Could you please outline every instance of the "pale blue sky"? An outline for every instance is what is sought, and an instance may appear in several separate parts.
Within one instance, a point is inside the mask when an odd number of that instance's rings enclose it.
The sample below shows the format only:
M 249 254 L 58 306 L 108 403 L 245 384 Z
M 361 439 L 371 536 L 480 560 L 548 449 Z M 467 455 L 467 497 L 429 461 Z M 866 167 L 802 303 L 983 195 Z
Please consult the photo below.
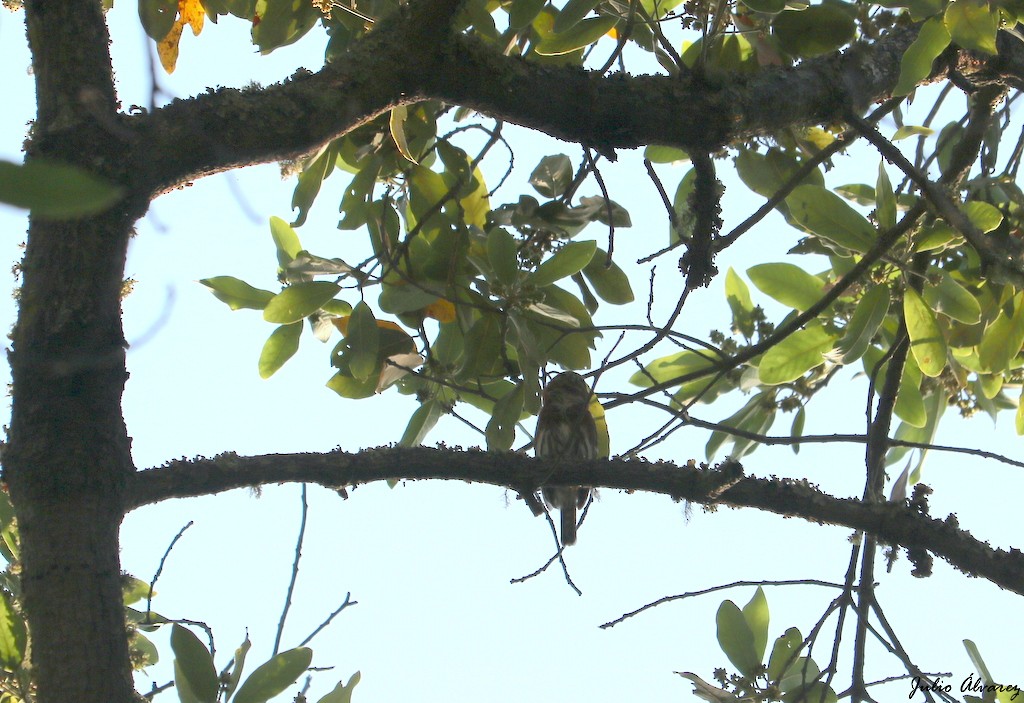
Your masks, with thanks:
M 284 646 L 298 642 L 350 593 L 358 602 L 313 642 L 315 664 L 336 669 L 315 675 L 311 702 L 357 670 L 364 672 L 356 701 L 551 701 L 690 700 L 690 685 L 671 672 L 692 671 L 710 680 L 713 667 L 728 665 L 715 640 L 714 612 L 723 597 L 746 603 L 751 587 L 667 605 L 604 632 L 596 626 L 659 597 L 743 579 L 842 578 L 849 555 L 848 530 L 819 527 L 750 510 L 684 511 L 665 497 L 603 491 L 567 560 L 584 597 L 575 596 L 555 569 L 523 585 L 508 582 L 542 565 L 553 549 L 547 525 L 500 489 L 448 481 L 358 487 L 346 502 L 327 490 L 310 486 L 310 518 L 299 583 Z M 274 215 L 289 219 L 293 181 L 282 181 L 276 166 L 268 165 L 204 180 L 156 200 L 131 245 L 127 274 L 139 282 L 124 304 L 130 378 L 123 402 L 135 459 L 140 469 L 182 456 L 357 449 L 397 441 L 416 401 L 392 391 L 366 401 L 345 401 L 327 389 L 329 348 L 306 334 L 298 355 L 269 381 L 258 378 L 255 361 L 271 327 L 252 311 L 231 312 L 195 281 L 224 273 L 273 289 L 276 263 L 266 219 Z M 298 486 L 267 487 L 258 499 L 246 491 L 149 507 L 129 515 L 124 524 L 123 568 L 148 581 L 170 539 L 188 519 L 196 521 L 168 560 L 154 605 L 163 615 L 207 621 L 217 634 L 219 668 L 248 631 L 254 644 L 249 670 L 268 655 L 289 574 L 298 522 Z M 1020 599 L 936 563 L 936 577 L 916 581 L 902 558 L 890 574 L 880 573 L 879 597 L 904 646 L 927 672 L 952 672 L 956 684 L 973 671 L 959 641 L 975 639 L 997 677 L 1022 676 L 1016 636 L 1023 612 Z M 175 96 L 195 95 L 210 86 L 276 82 L 300 67 L 319 68 L 325 39 L 317 30 L 295 45 L 261 58 L 249 43 L 246 24 L 226 17 L 196 39 L 186 32 L 176 73 L 160 83 Z M 932 455 L 927 466 L 933 516 L 954 512 L 972 534 L 1004 547 L 1024 542 L 1013 487 L 1020 484 L 1020 470 L 965 457 Z M 760 450 L 743 461 L 749 474 L 804 476 L 838 496 L 861 494 L 862 447 Z M 622 154 L 621 164 L 604 172 L 614 198 L 630 209 L 635 227 L 618 232 L 616 248 L 622 267 L 664 244 L 667 228 L 661 204 L 644 177 L 638 154 Z M 5 110 L 0 113 L 0 158 L 16 159 L 34 103 L 21 14 L 0 13 L 0 51 L 5 69 Z M 123 106 L 147 103 L 150 95 L 143 37 L 133 3 L 119 2 L 110 14 L 115 67 Z M 330 178 L 300 235 L 310 251 L 350 259 L 352 242 L 362 250 L 365 234 L 335 230 L 339 197 L 348 176 Z M 768 589 L 772 640 L 791 625 L 806 633 L 835 593 L 819 588 Z M 810 409 L 806 433 L 857 432 L 863 429 L 863 382 L 846 380 L 828 403 Z M 966 424 L 948 417 L 940 440 L 1021 456 L 1009 415 L 995 432 L 984 416 Z M 517 168 L 503 199 L 514 200 L 540 155 L 565 152 L 578 164 L 579 148 L 509 128 Z M 718 262 L 722 271 L 780 259 L 797 235 L 779 220 L 750 236 L 762 238 L 750 251 L 728 250 Z M 683 318 L 683 330 L 700 337 L 725 318 L 722 277 L 692 299 Z M 632 410 L 609 413 L 613 452 L 626 449 L 661 419 Z M 648 455 L 680 462 L 702 458 L 706 434 L 691 427 Z M 0 205 L 0 248 L 9 264 L 17 262 L 25 215 Z M 878 157 L 844 158 L 827 184 L 873 179 Z M 733 226 L 761 203 L 727 178 L 726 227 Z M 636 322 L 643 314 L 646 272 L 634 280 L 640 302 L 630 308 L 601 308 L 599 323 Z M 481 442 L 455 420 L 441 421 L 427 441 L 468 446 Z M 151 672 L 158 685 L 170 679 L 171 651 L 163 634 L 155 636 L 165 660 Z M 876 651 L 871 670 L 875 678 L 901 673 L 896 663 Z M 677 286 L 674 260 L 668 256 L 658 270 L 661 286 Z M 694 410 L 701 419 L 722 419 L 732 404 Z M 13 301 L 2 296 L 0 322 L 14 322 Z M 622 373 L 603 378 L 601 390 L 624 388 Z M 685 168 L 665 168 L 666 185 L 673 190 Z M 882 699 L 906 698 L 910 687 L 895 683 Z M 604 232 L 596 226 L 584 233 L 603 246 Z M 502 156 L 494 156 L 489 175 L 503 170 Z M 828 649 L 820 643 L 815 659 L 824 664 Z M 789 429 L 786 415 L 774 433 Z M 245 207 L 230 188 L 233 178 Z

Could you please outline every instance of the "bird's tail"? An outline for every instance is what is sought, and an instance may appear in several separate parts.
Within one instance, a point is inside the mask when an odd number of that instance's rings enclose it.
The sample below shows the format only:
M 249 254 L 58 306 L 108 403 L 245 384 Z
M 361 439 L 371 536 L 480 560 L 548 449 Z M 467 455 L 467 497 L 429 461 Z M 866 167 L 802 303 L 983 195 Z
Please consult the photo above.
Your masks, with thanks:
M 560 511 L 561 531 L 561 538 L 563 545 L 567 547 L 576 543 L 576 506 L 569 501 L 568 504 L 562 506 Z

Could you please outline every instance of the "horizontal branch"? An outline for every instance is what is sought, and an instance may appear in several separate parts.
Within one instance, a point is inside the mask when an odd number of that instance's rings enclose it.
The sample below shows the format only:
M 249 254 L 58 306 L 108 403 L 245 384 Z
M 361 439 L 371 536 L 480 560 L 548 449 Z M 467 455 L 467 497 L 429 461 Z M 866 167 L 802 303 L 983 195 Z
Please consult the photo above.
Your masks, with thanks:
M 898 504 L 868 504 L 859 500 L 834 498 L 802 481 L 745 477 L 739 464 L 724 464 L 715 470 L 623 459 L 591 461 L 568 466 L 555 460 L 540 460 L 519 454 L 421 447 L 417 448 L 379 448 L 353 453 L 338 451 L 320 454 L 287 454 L 244 457 L 228 453 L 211 459 L 175 460 L 162 467 L 138 472 L 129 481 L 126 505 L 131 509 L 169 499 L 212 494 L 232 489 L 288 482 L 308 482 L 336 488 L 389 479 L 442 479 L 478 482 L 522 490 L 533 490 L 542 482 L 659 493 L 700 504 L 750 507 L 823 524 L 831 524 L 873 534 L 882 541 L 911 549 L 924 549 L 940 557 L 967 575 L 982 577 L 1006 589 L 1024 595 L 1024 556 L 1018 549 L 1007 551 L 992 548 L 959 528 L 953 516 L 942 522 Z
M 285 82 L 264 88 L 219 89 L 171 103 L 150 113 L 125 118 L 125 139 L 133 188 L 156 195 L 190 180 L 237 167 L 298 157 L 355 128 L 395 106 L 432 98 L 469 107 L 491 116 L 604 151 L 657 144 L 712 151 L 732 141 L 795 126 L 835 121 L 851 110 L 860 111 L 888 95 L 899 75 L 901 57 L 916 35 L 916 28 L 897 29 L 876 42 L 855 45 L 841 54 L 805 61 L 795 68 L 766 69 L 755 75 L 726 75 L 712 81 L 665 76 L 606 75 L 569 66 L 549 66 L 503 54 L 481 41 L 442 30 L 459 3 L 455 0 L 419 0 L 380 22 L 342 56 L 316 73 L 301 71 Z

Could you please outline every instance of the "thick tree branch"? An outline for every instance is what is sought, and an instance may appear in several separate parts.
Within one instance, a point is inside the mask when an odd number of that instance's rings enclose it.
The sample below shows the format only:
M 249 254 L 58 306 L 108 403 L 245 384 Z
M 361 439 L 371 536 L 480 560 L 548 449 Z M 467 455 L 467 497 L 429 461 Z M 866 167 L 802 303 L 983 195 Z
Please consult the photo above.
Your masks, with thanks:
M 667 494 L 676 500 L 754 508 L 824 524 L 838 525 L 870 533 L 883 541 L 909 548 L 929 550 L 968 575 L 983 577 L 1008 590 L 1024 595 L 1024 557 L 1019 550 L 996 550 L 959 528 L 953 516 L 941 522 L 896 503 L 868 504 L 858 500 L 834 498 L 801 481 L 744 477 L 738 464 L 724 464 L 720 470 L 697 469 L 665 462 L 655 463 L 621 460 L 601 460 L 569 466 L 513 453 L 500 454 L 469 450 L 418 448 L 382 448 L 353 453 L 338 451 L 322 454 L 290 454 L 241 457 L 230 453 L 211 459 L 175 460 L 160 468 L 140 472 L 130 479 L 128 503 L 132 508 L 169 499 L 210 494 L 232 489 L 284 482 L 310 482 L 329 487 L 342 487 L 386 479 L 441 479 L 471 481 L 509 487 L 536 486 L 542 481 L 568 485 L 584 485 Z
M 794 69 L 767 70 L 753 77 L 735 76 L 716 85 L 665 76 L 604 75 L 571 67 L 551 67 L 500 54 L 492 47 L 465 36 L 425 35 L 424 26 L 438 26 L 455 5 L 454 0 L 423 0 L 382 21 L 343 58 L 316 73 L 298 73 L 288 81 L 268 88 L 246 90 L 222 89 L 173 103 L 150 114 L 125 118 L 132 135 L 134 184 L 155 195 L 189 180 L 235 167 L 295 157 L 347 132 L 396 105 L 427 99 L 442 100 L 604 151 L 656 143 L 710 151 L 732 141 L 792 126 L 837 120 L 851 110 L 860 111 L 888 94 L 899 74 L 901 56 L 917 34 L 915 29 L 899 29 L 872 45 L 856 45 L 841 55 L 806 61 Z

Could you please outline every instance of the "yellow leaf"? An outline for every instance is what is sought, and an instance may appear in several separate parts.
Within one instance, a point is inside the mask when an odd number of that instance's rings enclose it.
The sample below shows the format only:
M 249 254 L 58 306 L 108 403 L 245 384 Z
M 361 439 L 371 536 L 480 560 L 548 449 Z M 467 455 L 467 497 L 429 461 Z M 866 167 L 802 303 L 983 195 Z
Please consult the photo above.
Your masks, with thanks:
M 163 68 L 169 74 L 174 71 L 179 51 L 178 46 L 179 40 L 184 26 L 179 17 L 175 22 L 170 31 L 158 44 L 157 48 L 160 61 Z
M 180 18 L 184 24 L 188 24 L 192 29 L 194 36 L 198 36 L 203 29 L 205 16 L 205 8 L 200 0 L 179 0 L 179 14 Z
M 345 316 L 341 317 L 332 318 L 331 322 L 343 335 L 347 335 L 347 329 L 350 317 L 351 316 Z M 377 320 L 376 323 L 378 328 L 385 329 L 390 329 L 404 332 L 401 326 L 391 321 L 383 320 Z
M 456 317 L 454 304 L 447 300 L 439 299 L 422 309 L 424 315 L 437 320 L 442 323 L 455 321 Z
M 170 31 L 158 44 L 158 56 L 165 71 L 169 74 L 174 71 L 179 52 L 179 42 L 183 29 L 186 24 L 192 29 L 193 34 L 197 36 L 202 31 L 205 17 L 205 10 L 201 0 L 179 0 L 178 15 Z

